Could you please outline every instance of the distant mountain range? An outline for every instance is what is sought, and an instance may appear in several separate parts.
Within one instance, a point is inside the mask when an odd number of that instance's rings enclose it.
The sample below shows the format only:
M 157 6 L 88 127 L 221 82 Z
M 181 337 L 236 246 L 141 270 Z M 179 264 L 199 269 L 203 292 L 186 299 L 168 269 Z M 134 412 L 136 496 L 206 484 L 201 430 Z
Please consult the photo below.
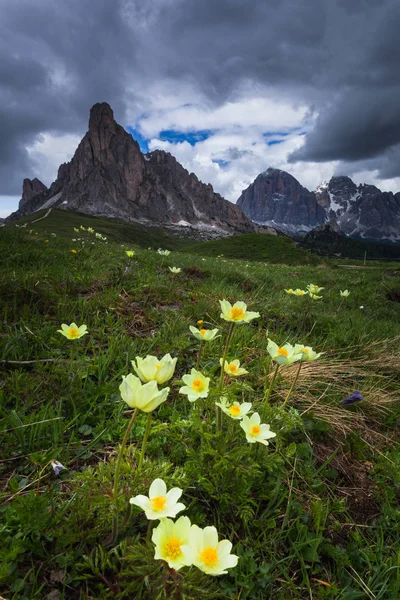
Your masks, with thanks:
M 318 227 L 328 224 L 338 233 L 357 239 L 400 242 L 400 193 L 382 192 L 375 186 L 362 184 L 358 186 L 347 176 L 332 177 L 330 181 L 319 186 L 315 191 L 311 192 L 305 188 L 290 174 L 282 170 L 270 168 L 258 176 L 255 180 L 241 195 L 237 203 L 248 217 L 257 223 L 274 227 L 290 235 L 303 235 Z
M 159 149 L 143 155 L 137 142 L 114 119 L 113 111 L 107 103 L 97 103 L 90 110 L 89 128 L 79 145 L 71 161 L 60 166 L 56 180 L 48 188 L 37 178 L 24 180 L 22 197 L 17 211 L 6 219 L 16 220 L 38 210 L 52 207 L 97 216 L 113 217 L 144 224 L 161 224 L 193 232 L 202 232 L 207 237 L 219 237 L 235 233 L 261 232 L 274 233 L 278 230 L 292 236 L 302 236 L 315 229 L 327 225 L 338 233 L 352 238 L 385 242 L 400 242 L 400 193 L 382 192 L 373 185 L 357 185 L 347 176 L 334 177 L 311 192 L 305 188 L 290 174 L 282 170 L 270 168 L 259 175 L 234 204 L 215 193 L 211 185 L 202 183 L 193 173 L 189 173 L 172 155 Z

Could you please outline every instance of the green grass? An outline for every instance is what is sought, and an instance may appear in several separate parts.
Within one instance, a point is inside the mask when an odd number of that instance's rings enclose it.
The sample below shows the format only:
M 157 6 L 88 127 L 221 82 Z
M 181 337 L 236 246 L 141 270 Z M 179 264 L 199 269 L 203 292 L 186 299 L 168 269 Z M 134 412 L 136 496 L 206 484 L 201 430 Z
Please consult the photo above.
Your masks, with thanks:
M 34 232 L 9 225 L 0 229 L 0 350 L 0 594 L 8 600 L 142 598 L 213 598 L 243 600 L 277 599 L 398 600 L 400 593 L 399 533 L 400 451 L 399 444 L 400 318 L 398 265 L 375 264 L 375 268 L 345 269 L 328 260 L 324 263 L 280 237 L 247 235 L 175 249 L 183 242 L 163 231 L 53 210 L 51 217 L 33 224 Z M 146 541 L 147 519 L 127 502 L 131 496 L 148 492 L 149 483 L 158 476 L 183 490 L 184 514 L 199 526 L 214 525 L 222 538 L 230 539 L 240 562 L 226 575 L 214 578 L 188 567 L 173 576 L 162 561 L 154 561 L 154 544 Z M 218 398 L 219 359 L 229 324 L 220 319 L 219 299 L 244 300 L 261 318 L 236 328 L 228 356 L 239 358 L 249 374 L 230 383 L 223 392 L 228 398 L 252 402 L 261 411 L 271 368 L 266 349 L 268 336 L 280 344 L 301 342 L 325 353 L 318 362 L 304 366 L 295 392 L 286 408 L 281 408 L 294 376 L 295 368 L 282 369 L 264 417 L 278 437 L 267 447 L 247 443 L 239 424 L 225 417 L 221 434 L 215 434 L 214 400 Z M 111 494 L 117 453 L 131 413 L 117 389 L 136 356 L 170 354 L 179 358 L 167 402 L 155 410 L 143 470 L 136 469 L 147 415 L 138 415 L 122 465 L 118 505 L 119 537 L 109 545 L 113 509 Z M 201 319 L 220 330 L 221 337 L 205 345 L 200 368 L 211 380 L 211 394 L 198 411 L 178 392 L 182 378 L 196 363 L 198 345 L 187 329 Z M 57 332 L 62 323 L 86 323 L 90 335 L 70 343 Z M 284 288 L 303 288 L 310 282 L 324 287 L 322 301 L 286 295 Z M 85 232 L 76 234 L 72 227 L 92 226 L 108 238 L 108 244 Z M 345 408 L 340 401 L 357 388 L 365 400 Z M 68 468 L 56 477 L 49 466 L 50 459 L 57 459 Z M 165 260 L 147 246 L 173 249 Z M 339 289 L 352 292 L 340 307 Z M 180 266 L 183 272 L 173 277 L 167 266 Z M 124 251 L 134 247 L 136 257 L 128 259 Z

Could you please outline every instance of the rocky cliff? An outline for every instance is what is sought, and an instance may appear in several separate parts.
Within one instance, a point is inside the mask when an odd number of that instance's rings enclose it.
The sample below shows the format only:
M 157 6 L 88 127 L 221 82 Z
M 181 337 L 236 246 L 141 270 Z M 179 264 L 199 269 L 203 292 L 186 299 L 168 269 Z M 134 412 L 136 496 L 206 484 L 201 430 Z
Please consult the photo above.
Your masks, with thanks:
M 120 218 L 126 220 L 184 226 L 189 225 L 199 228 L 225 232 L 252 232 L 257 227 L 246 217 L 241 209 L 214 192 L 212 186 L 200 182 L 193 173 L 189 174 L 169 153 L 159 150 L 143 155 L 136 141 L 114 119 L 113 111 L 107 103 L 94 104 L 90 112 L 89 130 L 81 141 L 71 161 L 60 166 L 57 178 L 50 188 L 21 203 L 18 211 L 8 218 L 13 220 L 40 209 L 54 207 L 94 215 Z
M 315 192 L 308 191 L 293 177 L 284 171 L 277 169 L 269 169 L 259 175 L 256 179 L 241 195 L 237 203 L 249 218 L 260 224 L 270 225 L 290 234 L 303 235 L 321 225 L 331 223 L 337 232 L 353 238 L 395 242 L 400 242 L 400 193 L 383 192 L 374 186 L 362 184 L 358 186 L 347 176 L 332 177 L 330 181 L 319 186 Z
M 47 192 L 48 189 L 46 185 L 42 183 L 39 179 L 35 178 L 31 180 L 27 178 L 23 180 L 22 198 L 19 203 L 19 208 L 20 208 L 35 196 L 39 194 Z

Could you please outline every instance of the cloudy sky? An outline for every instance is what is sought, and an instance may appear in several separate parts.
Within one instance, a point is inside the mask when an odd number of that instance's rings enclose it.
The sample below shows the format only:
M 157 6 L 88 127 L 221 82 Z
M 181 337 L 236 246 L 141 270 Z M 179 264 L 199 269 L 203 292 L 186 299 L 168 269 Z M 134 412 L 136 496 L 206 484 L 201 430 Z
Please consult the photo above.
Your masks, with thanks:
M 233 202 L 260 172 L 271 166 L 288 170 L 311 190 L 334 174 L 348 174 L 357 182 L 373 183 L 385 190 L 400 191 L 400 4 L 399 0 L 167 0 L 0 0 L 0 216 L 5 216 L 16 207 L 24 177 L 37 177 L 48 185 L 55 179 L 58 166 L 71 158 L 78 143 L 86 131 L 90 107 L 96 102 L 109 101 L 117 120 L 140 142 L 143 152 L 161 148 L 171 152 L 187 168 Z

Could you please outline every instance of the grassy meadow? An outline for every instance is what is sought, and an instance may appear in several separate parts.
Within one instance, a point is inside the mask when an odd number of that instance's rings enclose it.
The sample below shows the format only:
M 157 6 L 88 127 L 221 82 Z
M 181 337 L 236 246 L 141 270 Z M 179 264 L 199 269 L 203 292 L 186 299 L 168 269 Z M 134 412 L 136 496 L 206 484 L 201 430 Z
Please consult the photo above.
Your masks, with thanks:
M 257 234 L 195 244 L 159 230 L 53 210 L 49 217 L 20 229 L 13 224 L 0 228 L 0 349 L 0 594 L 7 600 L 207 599 L 256 600 L 397 600 L 400 596 L 400 445 L 400 264 L 348 265 L 309 254 L 285 238 Z M 239 562 L 224 575 L 212 576 L 193 565 L 174 570 L 163 560 L 155 559 L 154 531 L 159 522 L 150 520 L 129 498 L 149 494 L 149 485 L 158 478 L 183 491 L 180 499 L 192 524 L 216 527 L 220 540 L 229 540 Z M 167 398 L 153 413 L 138 411 L 125 448 L 119 451 L 133 413 L 118 390 L 123 377 L 133 372 L 131 361 L 140 356 L 177 356 L 176 367 Z M 267 445 L 248 442 L 239 421 L 223 413 L 220 429 L 214 405 L 223 396 L 230 402 L 249 403 L 276 435 Z M 317 360 L 276 368 L 267 349 L 269 337 L 280 346 L 299 343 L 323 354 Z M 220 300 L 243 301 L 261 316 L 234 326 L 220 317 Z M 210 380 L 208 397 L 191 402 L 180 392 L 183 377 L 196 368 Z M 226 359 L 238 359 L 248 374 L 220 379 L 220 364 L 229 331 L 233 332 Z M 58 332 L 62 324 L 86 325 L 88 334 L 71 341 Z M 304 289 L 311 283 L 322 286 L 321 299 L 286 294 L 285 288 Z M 201 345 L 188 327 L 219 328 L 218 337 Z M 363 399 L 347 405 L 342 401 L 358 390 Z M 56 473 L 50 461 L 59 461 L 65 468 Z M 172 250 L 168 257 L 157 254 L 158 247 Z M 108 239 L 100 239 L 85 228 L 91 227 Z M 345 288 L 351 293 L 346 299 L 339 296 Z M 168 269 L 174 266 L 182 270 L 175 275 Z

